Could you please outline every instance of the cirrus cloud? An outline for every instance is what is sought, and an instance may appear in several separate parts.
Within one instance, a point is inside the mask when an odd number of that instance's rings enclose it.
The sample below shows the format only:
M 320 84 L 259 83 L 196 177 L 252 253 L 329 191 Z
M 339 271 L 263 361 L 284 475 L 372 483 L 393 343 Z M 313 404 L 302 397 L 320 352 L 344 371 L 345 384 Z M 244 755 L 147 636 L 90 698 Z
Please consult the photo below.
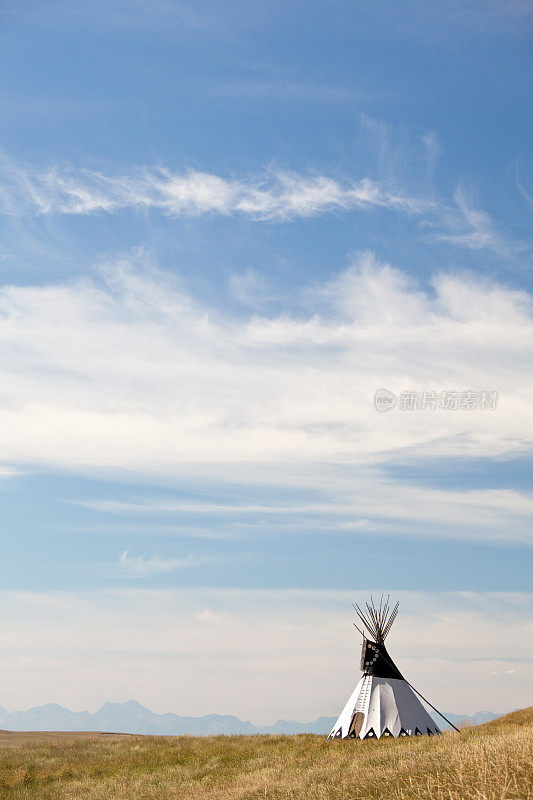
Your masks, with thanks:
M 286 521 L 299 525 L 304 517 L 322 527 L 326 518 L 340 528 L 378 519 L 389 528 L 403 521 L 455 529 L 462 535 L 528 539 L 531 502 L 528 495 L 515 491 L 475 491 L 421 490 L 388 481 L 378 472 L 391 462 L 440 456 L 465 457 L 509 456 L 531 452 L 532 374 L 525 368 L 532 358 L 533 326 L 531 299 L 527 293 L 457 274 L 436 275 L 431 290 L 424 290 L 399 271 L 364 252 L 336 280 L 312 290 L 315 306 L 307 315 L 232 316 L 200 303 L 184 292 L 174 278 L 150 269 L 141 257 L 114 263 L 94 278 L 46 286 L 4 286 L 0 292 L 1 397 L 0 410 L 0 454 L 5 465 L 159 476 L 194 475 L 214 486 L 229 480 L 320 488 L 315 503 L 278 504 Z M 492 411 L 394 410 L 380 415 L 373 406 L 374 391 L 382 386 L 394 391 L 498 390 L 498 407 Z M 276 513 L 262 501 L 253 504 L 254 513 Z M 236 518 L 243 513 L 230 505 L 228 511 Z
M 44 215 L 53 214 L 87 215 L 101 212 L 112 213 L 124 208 L 139 210 L 154 209 L 172 217 L 212 214 L 242 214 L 258 220 L 285 220 L 301 217 L 309 217 L 329 211 L 379 207 L 418 213 L 429 210 L 433 204 L 428 200 L 405 195 L 391 187 L 367 178 L 340 181 L 324 175 L 305 175 L 279 170 L 257 178 L 229 178 L 193 169 L 180 173 L 164 167 L 138 169 L 123 175 L 110 176 L 95 170 L 52 167 L 43 171 L 31 170 L 8 162 L 4 164 L 5 186 L 2 193 L 4 211 L 12 213 L 31 212 Z

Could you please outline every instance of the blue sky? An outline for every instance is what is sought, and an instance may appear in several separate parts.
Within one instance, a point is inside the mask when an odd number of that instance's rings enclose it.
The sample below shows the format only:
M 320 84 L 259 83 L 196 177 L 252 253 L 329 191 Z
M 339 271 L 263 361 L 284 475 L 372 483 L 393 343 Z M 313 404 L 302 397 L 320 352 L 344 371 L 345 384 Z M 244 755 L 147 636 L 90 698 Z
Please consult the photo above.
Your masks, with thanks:
M 337 712 L 354 678 L 350 602 L 373 590 L 401 595 L 406 625 L 396 640 L 426 691 L 456 713 L 525 705 L 532 655 L 523 636 L 510 662 L 503 640 L 518 619 L 524 627 L 531 604 L 532 279 L 531 12 L 526 2 L 271 2 L 28 2 L 4 3 L 1 57 L 1 323 L 0 473 L 2 597 L 11 616 L 0 661 L 7 708 L 54 701 L 81 707 L 132 696 L 158 710 L 197 714 L 221 711 L 252 717 L 319 715 Z M 494 409 L 400 409 L 401 392 L 498 392 Z M 375 410 L 374 393 L 384 387 L 396 395 L 397 406 L 384 414 Z M 467 661 L 472 681 L 456 693 L 452 668 Z M 198 671 L 218 674 L 207 695 L 193 680 Z M 252 678 L 256 657 L 268 674 L 259 692 Z M 140 685 L 128 658 L 158 678 Z M 142 615 L 148 606 L 160 620 L 175 612 L 175 629 Z M 471 620 L 477 620 L 479 660 L 471 650 Z M 325 690 L 325 675 L 339 669 L 339 688 Z M 72 637 L 78 610 L 84 620 L 85 638 Z M 321 622 L 306 629 L 304 607 Z M 283 624 L 301 633 L 282 642 Z M 171 637 L 190 644 L 168 651 Z M 298 675 L 311 676 L 302 696 Z M 131 598 L 130 618 L 121 604 Z

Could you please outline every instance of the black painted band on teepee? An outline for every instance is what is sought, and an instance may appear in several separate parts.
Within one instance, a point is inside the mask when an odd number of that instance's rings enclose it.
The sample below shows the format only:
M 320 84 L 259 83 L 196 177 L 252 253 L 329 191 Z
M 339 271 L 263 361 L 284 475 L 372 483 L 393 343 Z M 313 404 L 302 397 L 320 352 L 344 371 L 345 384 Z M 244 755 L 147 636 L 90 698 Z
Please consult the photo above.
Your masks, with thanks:
M 404 680 L 402 675 L 394 664 L 384 645 L 364 639 L 363 642 L 360 667 L 365 676 L 371 676 L 379 678 L 391 678 Z

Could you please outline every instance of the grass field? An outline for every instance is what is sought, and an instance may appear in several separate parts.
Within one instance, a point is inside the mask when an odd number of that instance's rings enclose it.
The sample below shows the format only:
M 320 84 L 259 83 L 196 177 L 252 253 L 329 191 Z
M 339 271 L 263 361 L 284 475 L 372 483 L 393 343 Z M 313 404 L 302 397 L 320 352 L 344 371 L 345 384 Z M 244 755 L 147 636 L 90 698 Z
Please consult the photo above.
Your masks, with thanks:
M 482 726 L 437 737 L 374 741 L 329 741 L 314 735 L 287 736 L 179 737 L 150 737 L 98 734 L 0 733 L 0 798 L 12 800 L 188 800 L 287 800 L 297 798 L 312 800 L 513 800 L 532 798 L 533 706 Z

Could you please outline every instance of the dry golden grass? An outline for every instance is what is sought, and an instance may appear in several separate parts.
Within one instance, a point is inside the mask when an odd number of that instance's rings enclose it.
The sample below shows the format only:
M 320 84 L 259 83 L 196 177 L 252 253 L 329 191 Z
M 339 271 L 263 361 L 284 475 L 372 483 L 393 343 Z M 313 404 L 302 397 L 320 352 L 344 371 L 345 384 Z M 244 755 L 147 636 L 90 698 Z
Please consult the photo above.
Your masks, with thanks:
M 314 735 L 192 738 L 188 737 L 150 737 L 92 734 L 0 734 L 0 798 L 12 800 L 205 800 L 295 800 L 459 800 L 522 800 L 533 798 L 532 781 L 533 747 L 533 707 L 479 727 L 437 737 L 374 741 L 329 741 Z

